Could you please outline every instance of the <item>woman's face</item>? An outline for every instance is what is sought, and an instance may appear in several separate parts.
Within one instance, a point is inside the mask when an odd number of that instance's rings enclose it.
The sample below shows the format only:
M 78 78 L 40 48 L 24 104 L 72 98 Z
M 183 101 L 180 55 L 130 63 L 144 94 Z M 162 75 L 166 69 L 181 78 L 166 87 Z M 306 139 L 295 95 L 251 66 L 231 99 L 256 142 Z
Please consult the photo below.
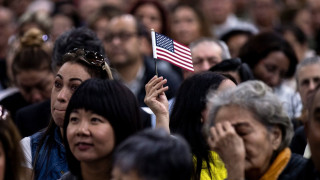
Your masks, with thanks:
M 66 133 L 69 144 L 70 150 L 77 160 L 85 162 L 90 162 L 108 157 L 113 150 L 115 145 L 115 140 L 113 128 L 107 119 L 93 112 L 82 109 L 77 109 L 72 111 L 70 115 Z
M 52 86 L 54 80 L 54 76 L 53 73 L 47 70 L 41 70 L 43 71 L 35 70 L 29 70 L 27 71 L 22 71 L 18 74 L 15 77 L 16 83 L 19 88 L 20 92 L 27 102 L 31 103 L 35 103 L 43 101 L 49 99 L 51 94 Z
M 67 62 L 67 63 L 63 64 L 57 73 L 57 74 L 54 81 L 54 85 L 52 89 L 51 98 L 51 112 L 53 119 L 58 127 L 63 127 L 63 123 L 66 109 L 68 104 L 71 97 L 71 96 L 81 83 L 91 77 L 84 67 L 80 64 Z
M 268 131 L 266 127 L 261 123 L 258 120 L 253 113 L 248 110 L 234 105 L 229 106 L 224 106 L 218 111 L 215 119 L 215 123 L 219 123 L 228 121 L 232 124 L 235 129 L 236 133 L 241 137 L 244 143 L 245 149 L 245 168 L 246 176 L 252 174 L 257 174 L 261 175 L 265 173 L 269 166 L 271 158 L 273 154 L 274 150 L 278 149 L 279 145 L 278 143 L 275 143 L 275 140 L 279 140 L 277 136 L 272 131 Z
M 172 30 L 173 35 L 177 41 L 185 45 L 188 45 L 193 41 L 201 37 L 200 26 L 199 20 L 196 14 L 191 8 L 187 7 L 179 7 L 173 14 L 173 19 L 171 27 L 171 32 Z
M 315 96 L 315 97 L 313 101 L 312 108 L 310 113 L 311 119 L 307 122 L 306 129 L 308 141 L 310 145 L 310 149 L 312 154 L 312 159 L 314 163 L 316 168 L 319 170 L 320 168 L 320 154 L 319 150 L 320 146 L 320 92 L 318 89 Z
M 0 140 L 0 180 L 4 180 L 5 175 L 6 161 L 5 154 L 2 143 Z
M 271 87 L 274 87 L 279 85 L 286 74 L 289 68 L 290 62 L 286 55 L 283 52 L 279 51 L 275 51 L 270 53 L 255 66 L 253 70 L 253 73 L 256 78 L 262 81 Z
M 161 33 L 162 33 L 162 19 L 160 13 L 156 7 L 154 5 L 150 4 L 145 4 L 137 8 L 137 9 L 134 15 L 144 24 L 149 30 L 153 28 L 156 32 Z

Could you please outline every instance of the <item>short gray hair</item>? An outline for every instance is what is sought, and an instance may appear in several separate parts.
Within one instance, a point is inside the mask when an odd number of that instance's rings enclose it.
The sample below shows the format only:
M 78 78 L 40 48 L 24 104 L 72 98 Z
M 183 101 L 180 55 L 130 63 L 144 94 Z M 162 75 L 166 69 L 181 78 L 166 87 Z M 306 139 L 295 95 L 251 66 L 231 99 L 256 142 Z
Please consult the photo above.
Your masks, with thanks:
M 225 43 L 225 42 L 215 39 L 211 38 L 207 38 L 203 37 L 204 38 L 201 38 L 192 42 L 193 43 L 190 43 L 189 47 L 191 50 L 200 44 L 205 42 L 215 44 L 219 46 L 222 50 L 221 59 L 223 60 L 228 59 L 232 58 L 231 57 L 228 46 Z
M 296 70 L 295 77 L 298 83 L 298 79 L 299 73 L 301 69 L 302 68 L 309 65 L 313 65 L 317 64 L 320 65 L 320 56 L 312 56 L 314 57 L 310 57 L 303 60 L 299 63 Z
M 214 94 L 210 97 L 208 101 L 209 105 L 209 110 L 208 121 L 204 124 L 204 129 L 205 136 L 209 137 L 209 130 L 211 126 L 214 126 L 215 122 L 215 118 L 220 108 L 231 105 L 235 105 L 248 110 L 253 113 L 258 121 L 260 122 L 270 131 L 273 126 L 277 126 L 281 129 L 282 135 L 282 141 L 277 151 L 278 153 L 285 148 L 290 144 L 291 139 L 293 135 L 293 126 L 282 104 L 275 94 L 274 94 L 269 86 L 260 81 L 255 80 L 253 81 L 247 81 L 242 83 L 235 88 L 230 89 L 227 91 Z

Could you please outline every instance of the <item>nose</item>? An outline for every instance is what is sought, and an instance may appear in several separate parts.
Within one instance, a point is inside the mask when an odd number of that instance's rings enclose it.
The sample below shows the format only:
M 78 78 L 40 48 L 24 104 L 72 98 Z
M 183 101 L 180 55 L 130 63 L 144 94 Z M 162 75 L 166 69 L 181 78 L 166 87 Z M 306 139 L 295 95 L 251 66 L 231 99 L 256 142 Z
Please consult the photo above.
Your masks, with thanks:
M 31 101 L 32 103 L 36 103 L 42 101 L 43 99 L 43 97 L 40 91 L 36 89 L 32 89 L 31 94 Z
M 68 93 L 69 94 L 67 89 L 66 88 L 62 88 L 58 93 L 57 96 L 57 100 L 61 102 L 68 102 L 69 97 Z
M 271 75 L 271 78 L 269 82 L 271 83 L 269 84 L 271 87 L 275 87 L 275 86 L 279 85 L 280 81 L 280 74 L 279 73 L 275 73 L 272 77 Z
M 201 72 L 202 72 L 206 71 L 210 69 L 210 63 L 206 60 L 204 60 L 202 65 Z
M 311 80 L 309 86 L 309 90 L 311 91 L 315 89 L 317 85 L 314 81 Z
M 87 122 L 85 121 L 87 120 L 82 119 L 80 123 L 79 122 L 79 127 L 77 129 L 77 136 L 88 136 L 90 135 L 89 126 Z

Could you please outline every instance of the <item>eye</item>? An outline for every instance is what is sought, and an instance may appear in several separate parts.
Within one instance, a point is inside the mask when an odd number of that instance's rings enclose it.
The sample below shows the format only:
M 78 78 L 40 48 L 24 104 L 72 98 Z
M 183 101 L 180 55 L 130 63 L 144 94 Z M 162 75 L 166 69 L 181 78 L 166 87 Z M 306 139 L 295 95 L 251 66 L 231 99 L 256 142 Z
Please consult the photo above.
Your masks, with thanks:
M 95 118 L 91 118 L 91 122 L 96 123 L 103 122 L 100 118 L 94 117 Z
M 266 70 L 269 72 L 275 72 L 276 71 L 276 67 L 272 65 L 265 65 Z
M 236 131 L 239 136 L 245 136 L 249 134 L 251 133 L 249 132 L 251 132 L 249 127 L 241 126 L 239 126 L 235 128 Z
M 80 85 L 76 85 L 74 84 L 72 85 L 71 85 L 70 89 L 74 92 L 79 86 Z
M 78 118 L 76 117 L 71 117 L 70 115 L 69 121 L 74 123 L 77 122 L 78 122 Z
M 56 80 L 55 82 L 54 80 L 54 87 L 58 89 L 62 88 L 62 83 L 60 83 L 60 82 Z

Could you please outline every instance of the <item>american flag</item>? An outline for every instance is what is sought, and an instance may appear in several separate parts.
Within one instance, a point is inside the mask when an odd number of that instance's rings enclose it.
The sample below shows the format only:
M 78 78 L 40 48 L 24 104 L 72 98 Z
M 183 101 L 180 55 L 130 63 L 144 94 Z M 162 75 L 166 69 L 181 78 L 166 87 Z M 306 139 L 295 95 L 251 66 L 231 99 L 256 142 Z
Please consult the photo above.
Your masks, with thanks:
M 191 52 L 189 48 L 188 47 L 181 44 L 168 37 L 153 31 L 151 31 L 152 38 L 153 52 L 153 56 L 155 59 L 159 59 L 164 60 L 173 64 L 179 67 L 189 71 L 194 71 L 192 61 Z

